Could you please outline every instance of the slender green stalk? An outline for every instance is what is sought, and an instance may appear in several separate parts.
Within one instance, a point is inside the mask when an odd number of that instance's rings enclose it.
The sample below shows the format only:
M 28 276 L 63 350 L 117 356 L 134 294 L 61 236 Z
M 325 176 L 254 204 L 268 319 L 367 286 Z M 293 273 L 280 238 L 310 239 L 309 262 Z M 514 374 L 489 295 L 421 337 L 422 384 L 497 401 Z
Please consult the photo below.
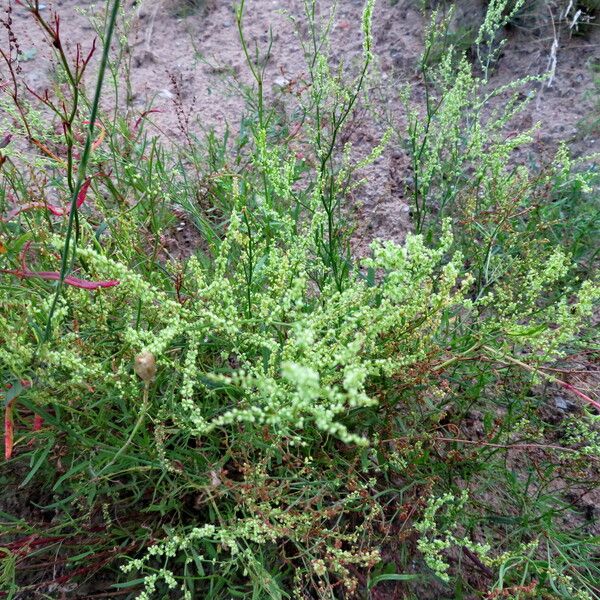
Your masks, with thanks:
M 104 78 L 108 62 L 111 42 L 113 36 L 121 0 L 114 0 L 104 42 L 103 51 L 93 101 L 91 106 L 88 130 L 84 147 L 77 174 L 77 180 L 71 196 L 70 210 L 65 241 L 62 254 L 60 275 L 48 317 L 42 342 L 50 339 L 52 331 L 52 321 L 65 279 L 72 266 L 73 260 L 69 261 L 69 254 L 71 247 L 71 240 L 75 229 L 74 249 L 78 242 L 78 232 L 75 226 L 78 217 L 77 212 L 77 199 L 85 179 L 88 163 L 91 155 L 93 135 L 101 97 Z
M 127 450 L 145 419 L 148 411 L 149 403 L 149 396 L 150 382 L 146 381 L 144 384 L 143 393 L 143 399 L 142 404 L 138 418 L 136 421 L 132 430 L 126 441 L 121 448 L 117 451 L 113 457 L 97 475 L 100 476 L 105 473 L 108 468 L 117 462 L 117 461 L 123 454 Z

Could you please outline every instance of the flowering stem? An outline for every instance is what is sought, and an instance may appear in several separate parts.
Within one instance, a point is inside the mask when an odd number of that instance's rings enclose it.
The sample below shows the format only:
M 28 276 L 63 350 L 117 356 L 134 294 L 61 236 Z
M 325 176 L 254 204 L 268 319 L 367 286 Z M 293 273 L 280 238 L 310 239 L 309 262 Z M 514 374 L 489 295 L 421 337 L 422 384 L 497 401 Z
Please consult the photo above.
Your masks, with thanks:
M 547 380 L 560 386 L 570 391 L 600 411 L 600 403 L 591 398 L 570 384 L 567 383 L 550 374 L 544 372 L 521 361 L 513 357 L 504 354 L 501 359 L 518 366 L 532 373 L 540 375 Z M 497 357 L 499 353 L 494 349 L 487 346 L 483 346 L 483 349 L 493 354 Z
M 437 372 L 438 371 L 442 371 L 446 368 L 454 363 L 459 361 L 468 356 L 480 346 L 480 342 L 477 342 L 467 350 L 457 355 L 456 355 L 442 363 L 433 367 L 432 370 Z

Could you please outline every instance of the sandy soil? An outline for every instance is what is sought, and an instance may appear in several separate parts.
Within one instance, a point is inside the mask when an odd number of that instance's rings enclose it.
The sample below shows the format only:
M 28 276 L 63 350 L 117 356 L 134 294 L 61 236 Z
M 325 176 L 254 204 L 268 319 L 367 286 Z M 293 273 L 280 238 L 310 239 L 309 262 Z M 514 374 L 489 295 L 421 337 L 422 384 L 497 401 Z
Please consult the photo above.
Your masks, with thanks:
M 223 80 L 232 73 L 245 83 L 249 81 L 235 21 L 233 3 L 228 0 L 193 0 L 197 8 L 189 6 L 192 0 L 163 0 L 144 2 L 127 0 L 126 7 L 132 23 L 129 38 L 133 109 L 141 111 L 151 103 L 162 112 L 151 115 L 164 137 L 182 137 L 174 104 L 180 101 L 194 132 L 213 128 L 222 131 L 227 123 L 236 128 L 243 110 L 243 100 L 227 90 Z M 519 127 L 541 124 L 534 146 L 523 150 L 518 158 L 526 163 L 548 160 L 560 139 L 569 141 L 577 154 L 600 151 L 600 136 L 587 135 L 579 125 L 594 105 L 591 65 L 600 63 L 600 27 L 591 27 L 585 35 L 573 35 L 569 30 L 547 26 L 532 31 L 524 27 L 504 31 L 507 42 L 492 83 L 505 83 L 519 76 L 537 75 L 549 68 L 553 39 L 558 38 L 556 69 L 551 87 L 543 86 L 539 95 L 512 126 Z M 378 56 L 379 80 L 385 90 L 381 105 L 401 123 L 404 109 L 396 93 L 404 83 L 414 84 L 418 98 L 420 83 L 416 68 L 427 19 L 416 0 L 379 0 L 374 20 L 375 49 Z M 408 208 L 404 200 L 406 181 L 410 176 L 408 158 L 401 147 L 392 147 L 362 174 L 371 182 L 356 191 L 354 198 L 359 217 L 354 246 L 357 255 L 366 254 L 370 240 L 377 237 L 401 240 L 410 226 Z M 273 34 L 273 47 L 267 72 L 268 90 L 302 77 L 306 69 L 299 39 L 307 31 L 293 26 L 292 19 L 302 22 L 303 0 L 246 0 L 245 33 L 250 43 L 266 47 L 270 30 Z M 22 64 L 29 85 L 40 92 L 51 83 L 52 74 L 49 51 L 25 10 L 12 0 L 3 0 L 6 7 L 12 6 L 13 26 L 24 54 L 31 59 Z M 332 56 L 350 65 L 361 53 L 362 43 L 358 33 L 363 2 L 359 0 L 340 0 L 332 31 Z M 86 15 L 96 14 L 105 4 L 86 0 L 49 0 L 43 11 L 55 10 L 62 16 L 62 30 L 71 48 L 78 42 L 89 48 L 95 34 Z M 378 140 L 382 130 L 368 115 L 361 119 L 360 112 L 351 136 L 356 151 L 365 155 Z M 481 13 L 480 0 L 459 0 L 458 19 L 470 20 Z M 321 0 L 317 6 L 323 16 L 328 14 L 332 0 Z M 194 236 L 182 235 L 182 244 L 193 244 Z

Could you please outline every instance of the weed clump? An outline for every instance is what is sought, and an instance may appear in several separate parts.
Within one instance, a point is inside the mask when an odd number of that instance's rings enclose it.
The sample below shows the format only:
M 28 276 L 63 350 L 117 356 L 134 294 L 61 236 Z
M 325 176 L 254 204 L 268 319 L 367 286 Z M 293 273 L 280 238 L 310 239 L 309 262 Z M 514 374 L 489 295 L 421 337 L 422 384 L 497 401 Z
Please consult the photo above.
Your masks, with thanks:
M 422 580 L 436 582 L 445 595 L 470 590 L 493 598 L 518 593 L 597 599 L 598 568 L 592 560 L 593 537 L 560 526 L 569 509 L 552 487 L 569 478 L 570 486 L 590 486 L 597 449 L 596 400 L 548 366 L 588 349 L 589 323 L 600 296 L 591 255 L 573 240 L 589 233 L 578 221 L 559 222 L 558 208 L 593 192 L 594 174 L 575 169 L 564 147 L 544 171 L 512 168 L 511 153 L 530 139 L 530 131 L 506 138 L 504 129 L 521 105 L 512 91 L 523 81 L 494 92 L 510 94 L 500 114 L 485 114 L 496 29 L 507 19 L 502 10 L 490 11 L 478 39 L 489 46 L 477 76 L 463 55 L 450 48 L 434 65 L 424 57 L 422 73 L 429 91 L 424 113 L 409 104 L 408 146 L 412 156 L 414 230 L 401 245 L 391 240 L 372 243 L 370 258 L 353 261 L 345 200 L 355 170 L 376 159 L 398 136 L 393 126 L 366 157 L 356 158 L 338 143 L 350 115 L 361 100 L 374 56 L 371 23 L 375 2 L 367 0 L 362 18 L 363 58 L 355 77 L 333 68 L 328 55 L 329 24 L 317 23 L 314 2 L 307 1 L 307 76 L 292 111 L 300 123 L 292 133 L 265 96 L 265 58 L 253 55 L 244 38 L 242 4 L 236 18 L 254 89 L 239 139 L 233 145 L 209 135 L 206 148 L 188 138 L 180 158 L 147 133 L 151 106 L 140 115 L 105 115 L 99 109 L 102 79 L 90 103 L 77 77 L 61 91 L 70 122 L 50 137 L 48 119 L 65 117 L 49 98 L 23 98 L 16 76 L 0 101 L 14 137 L 30 144 L 28 150 L 10 140 L 2 148 L 0 323 L 0 365 L 12 460 L 2 466 L 29 465 L 21 482 L 7 469 L 2 476 L 25 489 L 40 488 L 40 519 L 1 515 L 3 583 L 10 593 L 51 590 L 103 570 L 118 588 L 137 598 L 182 597 L 350 598 L 391 583 L 409 595 Z M 164 235 L 175 214 L 185 211 L 196 225 L 203 244 L 185 261 L 170 256 Z M 551 384 L 576 398 L 581 411 L 563 434 L 543 420 Z M 120 3 L 113 2 L 103 35 L 104 66 L 117 71 L 119 64 L 109 51 Z M 52 579 L 25 575 L 51 556 L 56 562 Z M 54 40 L 61 32 L 47 24 L 34 2 L 30 14 Z M 303 155 L 294 151 L 290 140 L 302 136 Z M 71 198 L 70 208 L 58 210 L 55 198 Z M 524 463 L 519 474 L 512 467 L 516 451 Z

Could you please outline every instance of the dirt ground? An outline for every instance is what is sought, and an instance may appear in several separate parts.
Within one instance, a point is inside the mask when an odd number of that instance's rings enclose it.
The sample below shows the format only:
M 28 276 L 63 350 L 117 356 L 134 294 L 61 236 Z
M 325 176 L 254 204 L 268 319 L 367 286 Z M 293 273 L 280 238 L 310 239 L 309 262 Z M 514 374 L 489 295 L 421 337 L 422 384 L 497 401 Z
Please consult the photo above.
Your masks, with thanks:
M 151 118 L 163 137 L 176 139 L 182 137 L 174 104 L 179 102 L 189 118 L 189 129 L 198 132 L 214 128 L 222 132 L 227 124 L 236 129 L 243 111 L 243 99 L 228 90 L 223 80 L 232 73 L 247 83 L 249 79 L 235 21 L 234 3 L 227 0 L 128 0 L 125 7 L 132 20 L 129 38 L 133 108 L 141 112 L 151 102 L 158 111 Z M 587 132 L 581 125 L 595 104 L 592 67 L 600 63 L 600 27 L 588 26 L 585 32 L 576 34 L 566 26 L 553 25 L 547 18 L 539 27 L 539 17 L 523 21 L 502 33 L 507 40 L 491 84 L 501 84 L 522 76 L 543 74 L 552 63 L 554 43 L 556 62 L 551 86 L 536 83 L 539 95 L 512 126 L 521 128 L 541 123 L 534 146 L 522 150 L 519 159 L 526 163 L 548 160 L 561 140 L 567 140 L 577 155 L 600 151 L 598 131 Z M 417 66 L 423 47 L 423 33 L 429 19 L 418 0 L 378 0 L 374 20 L 374 35 L 380 93 L 381 110 L 386 110 L 401 123 L 404 111 L 398 92 L 405 83 L 414 84 L 417 98 L 421 87 Z M 372 238 L 402 239 L 410 226 L 409 210 L 404 200 L 406 181 L 410 177 L 408 158 L 401 147 L 390 147 L 383 156 L 363 173 L 370 183 L 355 192 L 355 209 L 360 213 L 353 246 L 356 255 L 365 255 Z M 272 31 L 273 45 L 267 73 L 267 90 L 301 79 L 306 70 L 299 38 L 307 33 L 301 25 L 296 28 L 292 22 L 303 23 L 303 0 L 246 0 L 244 28 L 249 43 L 265 49 Z M 13 26 L 20 43 L 26 80 L 33 89 L 41 93 L 53 80 L 48 48 L 23 7 L 10 0 L 2 0 L 6 8 L 12 7 Z M 330 40 L 334 59 L 351 65 L 361 52 L 360 22 L 363 0 L 339 0 Z M 61 15 L 63 34 L 73 48 L 78 42 L 88 49 L 95 34 L 88 17 L 100 11 L 105 3 L 86 0 L 48 0 L 43 10 Z M 366 155 L 379 139 L 383 130 L 369 117 L 357 120 L 351 140 L 357 153 Z M 482 14 L 481 0 L 458 0 L 456 26 L 468 25 Z M 316 6 L 323 17 L 328 15 L 333 0 L 320 0 Z M 179 245 L 194 245 L 194 235 L 178 232 Z

